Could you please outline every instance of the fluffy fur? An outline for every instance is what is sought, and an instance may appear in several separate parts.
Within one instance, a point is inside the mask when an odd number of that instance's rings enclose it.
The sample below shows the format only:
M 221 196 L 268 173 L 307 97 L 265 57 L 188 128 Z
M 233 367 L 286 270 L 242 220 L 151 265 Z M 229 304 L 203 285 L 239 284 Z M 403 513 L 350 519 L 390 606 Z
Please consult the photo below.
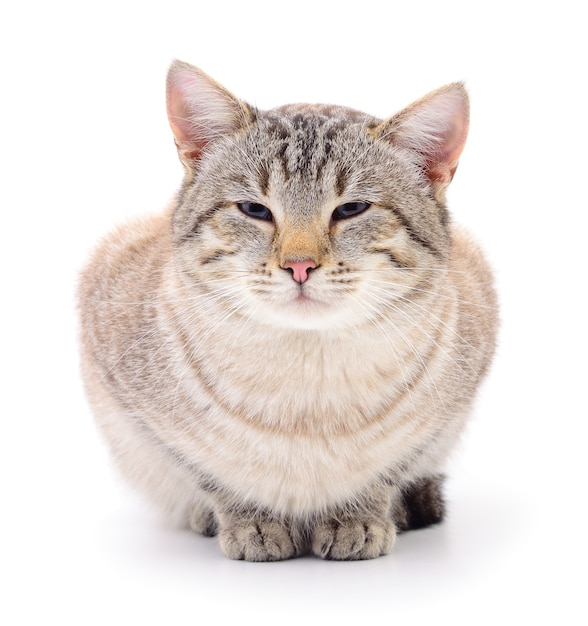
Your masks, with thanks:
M 397 531 L 438 523 L 443 518 L 442 467 L 464 426 L 476 391 L 495 351 L 496 307 L 491 274 L 477 245 L 448 219 L 444 197 L 467 136 L 468 97 L 461 83 L 446 85 L 386 121 L 340 106 L 292 105 L 261 112 L 240 101 L 194 66 L 175 61 L 167 78 L 167 112 L 186 174 L 181 189 L 165 213 L 122 226 L 103 241 L 84 270 L 79 290 L 83 376 L 93 411 L 120 469 L 129 481 L 178 520 L 207 535 L 218 535 L 222 551 L 230 558 L 259 561 L 282 559 L 310 552 L 329 559 L 373 558 L 391 551 Z

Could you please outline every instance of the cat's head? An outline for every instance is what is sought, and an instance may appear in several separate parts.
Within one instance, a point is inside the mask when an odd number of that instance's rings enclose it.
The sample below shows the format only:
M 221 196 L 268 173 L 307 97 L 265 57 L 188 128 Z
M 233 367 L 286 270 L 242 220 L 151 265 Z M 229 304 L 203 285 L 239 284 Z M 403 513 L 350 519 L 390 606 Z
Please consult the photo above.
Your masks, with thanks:
M 267 111 L 258 111 L 239 100 L 196 67 L 177 61 L 170 68 L 167 85 L 168 115 L 186 175 L 173 218 L 173 235 L 178 270 L 187 285 L 226 306 L 228 314 L 248 316 L 278 326 L 306 329 L 352 326 L 381 318 L 410 298 L 428 290 L 446 264 L 450 243 L 444 192 L 452 178 L 468 132 L 468 97 L 462 84 L 456 83 L 439 89 L 385 121 L 342 107 L 322 105 L 290 105 Z

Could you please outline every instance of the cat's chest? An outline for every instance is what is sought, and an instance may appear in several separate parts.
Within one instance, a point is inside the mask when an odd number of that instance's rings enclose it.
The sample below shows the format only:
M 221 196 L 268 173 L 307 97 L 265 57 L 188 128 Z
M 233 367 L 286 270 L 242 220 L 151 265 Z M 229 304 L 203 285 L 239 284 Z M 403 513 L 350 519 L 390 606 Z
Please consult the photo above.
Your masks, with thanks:
M 206 474 L 212 476 L 234 493 L 255 493 L 256 501 L 290 514 L 304 514 L 331 503 L 348 499 L 363 485 L 375 480 L 384 470 L 401 462 L 436 425 L 424 423 L 435 365 L 430 358 L 425 366 L 423 357 L 430 344 L 425 333 L 408 338 L 406 328 L 383 323 L 376 327 L 335 333 L 276 332 L 266 327 L 233 327 L 216 325 L 214 333 L 200 328 L 200 340 L 183 344 L 183 358 L 175 361 L 176 377 L 170 391 L 169 411 L 154 416 L 159 436 Z
M 181 437 L 173 442 L 202 470 L 216 477 L 226 488 L 236 493 L 255 493 L 257 502 L 288 514 L 303 515 L 337 502 L 349 499 L 363 485 L 374 481 L 387 468 L 395 465 L 411 451 L 416 425 L 410 417 L 418 404 L 409 392 L 413 374 L 412 363 L 401 363 L 382 350 L 359 348 L 351 340 L 338 346 L 326 345 L 316 337 L 314 342 L 291 345 L 286 344 L 263 353 L 250 347 L 246 355 L 226 361 L 224 371 L 216 367 L 205 391 L 197 383 L 192 387 L 195 403 L 200 402 L 202 393 L 213 406 L 196 420 L 190 419 Z M 420 428 L 421 437 L 427 429 Z
M 312 432 L 331 432 L 361 427 L 363 421 L 372 421 L 382 409 L 403 394 L 418 370 L 418 359 L 403 349 L 397 338 L 367 331 L 341 334 L 300 333 L 288 335 L 279 333 L 254 341 L 253 339 L 213 353 L 202 353 L 193 362 L 192 371 L 213 402 L 238 419 L 265 426 L 271 426 L 279 429 Z

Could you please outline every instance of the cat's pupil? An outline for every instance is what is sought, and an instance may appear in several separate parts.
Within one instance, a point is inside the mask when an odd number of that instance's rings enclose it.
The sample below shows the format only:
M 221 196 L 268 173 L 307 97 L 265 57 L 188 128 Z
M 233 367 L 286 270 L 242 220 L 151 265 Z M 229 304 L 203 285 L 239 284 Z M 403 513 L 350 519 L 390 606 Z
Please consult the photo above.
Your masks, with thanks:
M 273 217 L 270 210 L 262 204 L 250 202 L 244 202 L 242 203 L 237 203 L 239 210 L 249 217 L 251 217 L 267 221 L 271 221 Z
M 332 216 L 333 220 L 340 220 L 352 217 L 361 213 L 368 209 L 372 204 L 365 202 L 350 202 L 339 206 L 334 211 Z

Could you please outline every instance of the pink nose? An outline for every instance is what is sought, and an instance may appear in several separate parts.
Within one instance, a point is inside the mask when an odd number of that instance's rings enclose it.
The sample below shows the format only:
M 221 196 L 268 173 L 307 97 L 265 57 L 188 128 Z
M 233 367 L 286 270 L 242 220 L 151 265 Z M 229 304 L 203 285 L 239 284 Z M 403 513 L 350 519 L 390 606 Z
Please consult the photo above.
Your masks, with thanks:
M 301 284 L 305 282 L 308 278 L 308 271 L 317 267 L 316 263 L 311 260 L 303 260 L 305 261 L 288 262 L 284 263 L 283 268 L 292 270 L 293 280 Z

